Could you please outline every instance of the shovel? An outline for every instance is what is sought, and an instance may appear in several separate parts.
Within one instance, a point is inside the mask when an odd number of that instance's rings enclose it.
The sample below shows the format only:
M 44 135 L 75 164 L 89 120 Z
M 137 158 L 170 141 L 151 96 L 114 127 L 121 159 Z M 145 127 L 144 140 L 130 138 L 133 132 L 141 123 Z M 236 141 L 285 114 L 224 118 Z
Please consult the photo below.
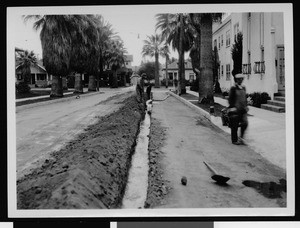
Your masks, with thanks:
M 217 182 L 217 184 L 225 185 L 228 180 L 230 179 L 229 177 L 225 177 L 221 175 L 218 174 L 209 164 L 204 161 L 204 163 L 212 173 L 214 175 L 210 177 L 212 178 L 212 179 Z

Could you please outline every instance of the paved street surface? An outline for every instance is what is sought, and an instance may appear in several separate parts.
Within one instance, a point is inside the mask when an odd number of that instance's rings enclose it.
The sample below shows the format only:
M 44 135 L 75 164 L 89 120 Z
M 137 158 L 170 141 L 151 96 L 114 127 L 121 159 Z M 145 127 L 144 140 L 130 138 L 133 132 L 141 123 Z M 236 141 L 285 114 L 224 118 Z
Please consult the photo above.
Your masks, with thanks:
M 243 180 L 248 180 L 260 182 L 268 182 L 273 181 L 277 183 L 282 178 L 286 178 L 284 169 L 274 165 L 247 146 L 238 146 L 231 144 L 230 135 L 225 133 L 213 125 L 202 117 L 195 111 L 172 96 L 163 101 L 159 101 L 166 97 L 166 91 L 153 89 L 154 103 L 152 117 L 158 120 L 162 126 L 167 128 L 167 138 L 162 148 L 163 156 L 162 163 L 165 171 L 164 178 L 169 181 L 172 189 L 166 200 L 168 202 L 160 207 L 167 208 L 189 208 L 248 207 L 276 207 L 285 205 L 287 199 L 271 199 L 264 196 L 257 191 L 242 184 Z M 231 178 L 228 182 L 228 186 L 218 186 L 211 178 L 212 174 L 204 164 L 204 161 L 210 164 L 218 173 Z M 185 186 L 180 183 L 182 175 L 187 177 L 187 185 Z
M 80 99 L 71 98 L 61 98 L 67 101 L 51 103 L 44 105 L 40 105 L 38 104 L 28 109 L 17 109 L 16 118 L 16 128 L 17 165 L 17 177 L 19 177 L 28 171 L 33 165 L 37 165 L 39 160 L 44 161 L 49 152 L 60 149 L 62 145 L 72 139 L 78 134 L 87 126 L 91 124 L 97 120 L 96 116 L 103 116 L 119 108 L 120 104 L 113 103 L 115 102 L 99 104 L 99 102 L 103 101 L 112 96 L 134 90 L 134 87 L 129 87 L 125 88 L 112 89 L 108 88 L 101 88 L 100 93 L 96 91 L 94 95 L 89 94 L 80 96 Z

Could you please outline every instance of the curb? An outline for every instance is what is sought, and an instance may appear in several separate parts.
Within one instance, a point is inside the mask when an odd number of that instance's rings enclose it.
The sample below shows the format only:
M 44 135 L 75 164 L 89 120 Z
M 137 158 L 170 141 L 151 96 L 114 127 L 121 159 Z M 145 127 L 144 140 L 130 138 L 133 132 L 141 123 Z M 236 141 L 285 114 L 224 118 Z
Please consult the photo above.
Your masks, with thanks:
M 49 104 L 62 102 L 67 101 L 73 99 L 75 99 L 75 96 L 70 96 L 72 97 L 63 97 L 59 99 L 50 100 L 48 101 L 38 102 L 26 105 L 18 106 L 16 106 L 16 112 L 28 109 L 35 107 Z M 82 99 L 82 97 L 86 97 L 88 96 L 100 94 L 100 92 L 96 92 L 98 91 L 94 92 L 90 92 L 86 94 L 78 94 Z
M 199 113 L 211 122 L 214 123 L 211 120 L 211 116 L 208 112 L 193 104 L 185 99 L 170 91 L 167 92 L 167 93 L 174 97 L 185 104 L 186 105 L 195 111 Z

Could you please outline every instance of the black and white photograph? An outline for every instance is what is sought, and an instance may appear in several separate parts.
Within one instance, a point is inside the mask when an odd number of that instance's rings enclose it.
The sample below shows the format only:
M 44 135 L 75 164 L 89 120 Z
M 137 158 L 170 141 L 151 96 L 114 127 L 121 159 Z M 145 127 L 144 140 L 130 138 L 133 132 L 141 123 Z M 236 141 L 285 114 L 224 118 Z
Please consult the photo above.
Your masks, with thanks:
M 294 122 L 293 17 L 292 4 L 211 4 L 129 5 L 33 7 L 7 7 L 7 43 L 8 191 L 8 214 L 10 218 L 29 217 L 146 217 L 295 216 Z

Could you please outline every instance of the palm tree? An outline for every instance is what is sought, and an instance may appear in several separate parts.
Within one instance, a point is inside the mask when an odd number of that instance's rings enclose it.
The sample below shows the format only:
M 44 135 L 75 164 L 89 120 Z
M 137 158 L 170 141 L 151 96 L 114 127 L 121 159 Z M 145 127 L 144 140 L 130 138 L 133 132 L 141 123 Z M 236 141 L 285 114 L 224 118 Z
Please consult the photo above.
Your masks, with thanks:
M 163 42 L 162 36 L 158 34 L 154 34 L 156 35 L 147 36 L 147 40 L 144 40 L 144 45 L 142 51 L 143 56 L 146 56 L 155 57 L 155 88 L 159 88 L 159 55 L 163 55 L 163 54 L 166 50 L 165 51 L 165 46 Z
M 178 51 L 179 57 L 179 67 L 178 65 L 179 73 L 179 79 L 178 94 L 182 94 L 186 93 L 185 84 L 185 74 L 184 57 L 184 53 L 190 50 L 193 38 L 194 30 L 193 32 L 193 27 L 190 26 L 189 19 L 188 15 L 180 13 L 178 14 L 157 14 L 156 17 L 157 21 L 156 25 L 156 29 L 160 29 L 163 37 L 166 39 L 167 43 L 171 44 L 173 49 Z
M 99 72 L 97 75 L 97 89 L 99 92 L 99 74 L 102 75 L 103 75 L 103 70 L 105 62 L 104 56 L 108 49 L 112 40 L 120 39 L 116 34 L 113 29 L 111 24 L 108 22 L 104 20 L 103 16 L 99 15 L 96 15 L 96 19 L 98 20 L 97 26 L 99 37 L 100 59 L 99 57 Z
M 62 81 L 62 77 L 68 75 L 69 71 L 69 67 L 71 54 L 72 40 L 71 34 L 74 27 L 74 16 L 68 15 L 29 15 L 24 17 L 24 21 L 31 19 L 35 20 L 33 27 L 36 31 L 37 30 L 41 29 L 40 36 L 42 46 L 43 54 L 43 63 L 48 73 L 52 76 L 52 80 L 51 97 L 63 97 Z
M 74 46 L 78 47 L 79 46 L 84 49 L 83 43 L 77 43 L 78 39 L 83 39 L 81 40 L 85 41 L 89 38 L 85 35 L 85 32 L 90 32 L 87 28 L 89 24 L 86 19 L 87 15 L 29 15 L 24 17 L 24 21 L 31 19 L 35 20 L 33 27 L 36 31 L 37 30 L 41 29 L 40 36 L 42 46 L 43 54 L 43 63 L 48 73 L 52 76 L 52 80 L 51 97 L 63 97 L 62 77 L 66 77 L 70 73 L 71 69 L 70 65 L 71 59 L 74 52 Z M 73 37 L 74 34 L 78 35 L 80 37 Z
M 117 70 L 121 68 L 124 65 L 125 61 L 125 53 L 127 52 L 125 48 L 124 47 L 123 42 L 119 40 L 111 40 L 110 43 L 108 50 L 106 50 L 105 55 L 105 59 L 109 67 L 113 72 L 112 88 L 117 88 L 118 86 Z
M 213 81 L 213 70 L 212 49 L 213 51 L 212 44 L 212 24 L 214 20 L 219 20 L 223 14 L 220 13 L 202 13 L 198 14 L 189 14 L 191 23 L 200 36 L 200 66 L 199 89 L 199 103 L 208 103 L 212 106 L 214 104 L 213 89 L 214 86 Z
M 162 50 L 162 54 L 161 55 L 166 59 L 165 63 L 165 67 L 166 81 L 166 87 L 168 87 L 168 82 L 169 84 L 168 77 L 168 69 L 169 59 L 169 55 L 170 53 L 169 48 L 167 43 L 165 43 Z
M 19 52 L 17 58 L 18 68 L 21 72 L 21 74 L 25 84 L 29 84 L 30 80 L 31 72 L 31 66 L 33 66 L 37 64 L 37 59 L 33 51 L 24 50 L 26 51 L 22 52 Z
M 70 64 L 70 69 L 75 72 L 75 89 L 74 93 L 83 93 L 82 76 L 83 72 L 89 74 L 89 91 L 96 91 L 95 78 L 95 74 L 97 74 L 100 55 L 99 45 L 99 36 L 97 26 L 97 22 L 96 18 L 92 15 L 81 15 L 81 17 L 74 18 L 76 24 L 80 25 L 80 28 L 72 31 L 72 44 Z

